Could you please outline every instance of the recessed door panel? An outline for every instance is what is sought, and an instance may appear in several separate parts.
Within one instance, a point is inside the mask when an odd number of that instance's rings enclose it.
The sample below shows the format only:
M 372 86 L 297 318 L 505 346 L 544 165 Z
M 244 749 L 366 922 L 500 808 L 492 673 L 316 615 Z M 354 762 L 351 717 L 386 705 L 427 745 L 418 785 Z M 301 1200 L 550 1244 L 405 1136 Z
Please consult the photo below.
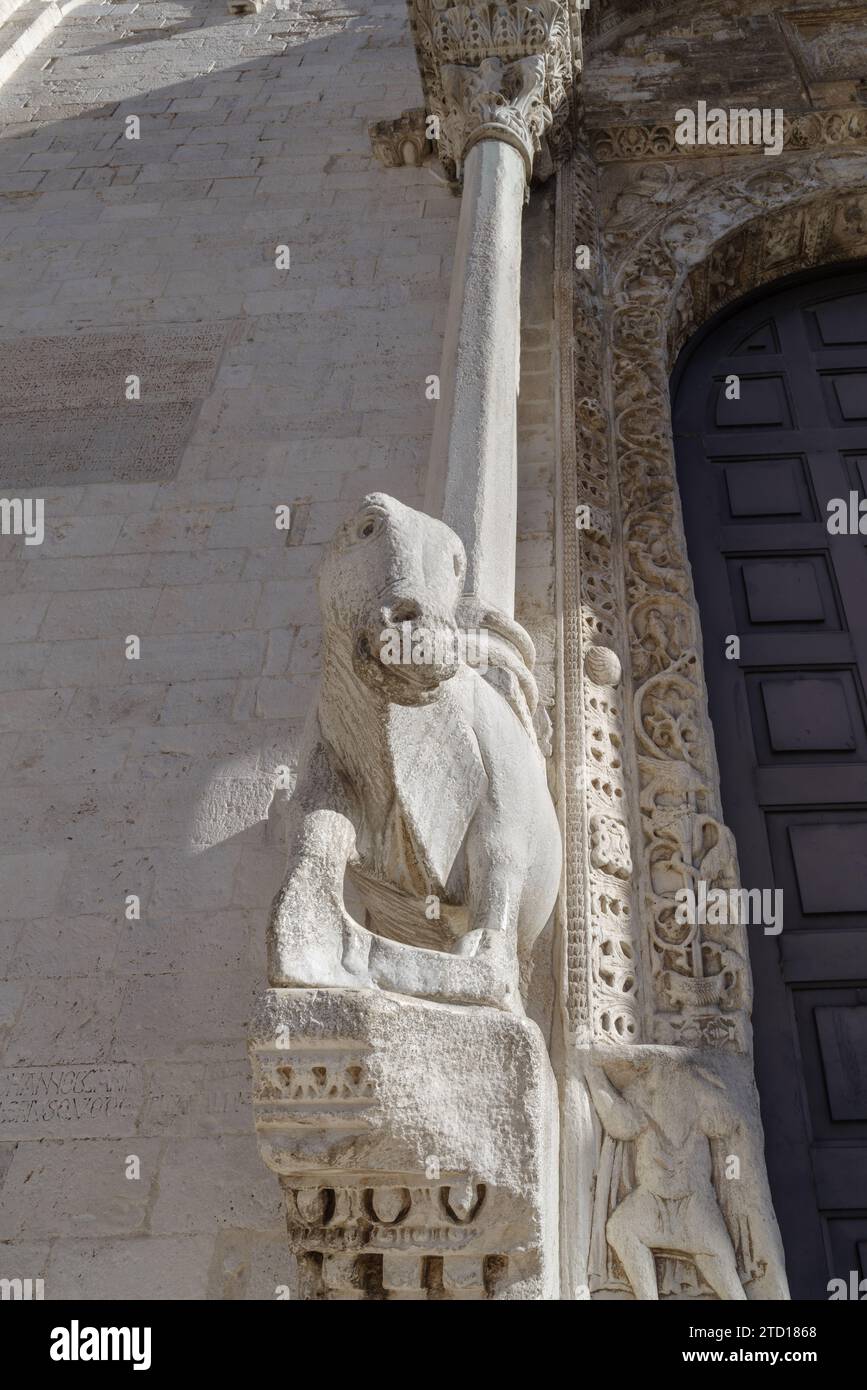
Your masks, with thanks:
M 744 886 L 783 890 L 783 928 L 778 937 L 748 928 L 753 977 L 756 1072 L 764 1117 L 768 1173 L 784 1242 L 793 1297 L 826 1299 L 831 1278 L 864 1277 L 867 1251 L 867 723 L 864 692 L 867 667 L 867 510 L 858 507 L 867 497 L 867 272 L 854 270 L 815 278 L 762 296 L 720 320 L 686 349 L 677 367 L 673 409 L 680 490 L 703 633 L 704 656 L 726 818 L 735 835 Z M 829 530 L 830 516 L 843 498 L 846 524 Z M 740 637 L 739 656 L 732 657 L 730 636 Z M 740 392 L 725 387 L 737 376 Z

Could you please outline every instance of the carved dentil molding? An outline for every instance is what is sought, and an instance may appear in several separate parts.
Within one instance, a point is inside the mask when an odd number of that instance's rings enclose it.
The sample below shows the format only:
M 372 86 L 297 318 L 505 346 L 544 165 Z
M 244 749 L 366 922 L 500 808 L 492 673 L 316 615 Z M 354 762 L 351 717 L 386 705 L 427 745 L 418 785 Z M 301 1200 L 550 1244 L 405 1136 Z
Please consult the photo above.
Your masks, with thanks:
M 569 126 L 574 76 L 580 69 L 580 0 L 538 0 L 530 4 L 496 3 L 457 6 L 445 0 L 407 0 L 427 109 L 440 118 L 439 155 L 449 175 L 458 175 L 467 150 L 480 138 L 499 138 L 520 148 L 531 171 L 543 179 L 570 148 Z

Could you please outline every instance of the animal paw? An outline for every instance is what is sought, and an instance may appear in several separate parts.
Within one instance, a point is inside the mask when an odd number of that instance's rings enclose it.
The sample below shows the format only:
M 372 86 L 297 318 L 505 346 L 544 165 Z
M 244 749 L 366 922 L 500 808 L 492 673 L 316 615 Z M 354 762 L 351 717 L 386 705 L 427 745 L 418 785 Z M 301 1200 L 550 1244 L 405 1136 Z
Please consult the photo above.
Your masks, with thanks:
M 348 914 L 341 900 L 329 894 L 312 890 L 307 883 L 289 883 L 278 896 L 272 910 L 268 933 L 268 957 L 269 981 L 273 987 L 363 987 L 371 984 L 366 966 L 369 936 Z

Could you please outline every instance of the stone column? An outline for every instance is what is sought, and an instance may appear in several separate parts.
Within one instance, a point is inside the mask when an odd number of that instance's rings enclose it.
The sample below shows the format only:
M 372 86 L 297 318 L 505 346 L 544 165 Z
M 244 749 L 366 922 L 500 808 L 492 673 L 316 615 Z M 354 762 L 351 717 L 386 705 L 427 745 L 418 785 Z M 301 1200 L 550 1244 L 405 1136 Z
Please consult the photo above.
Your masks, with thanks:
M 420 67 L 429 107 L 439 121 L 438 150 L 444 166 L 464 183 L 440 378 L 441 394 L 431 451 L 425 509 L 441 517 L 463 539 L 468 559 L 466 590 L 482 611 L 493 609 L 509 618 L 513 616 L 517 495 L 517 411 L 520 316 L 521 219 L 532 176 L 545 177 L 553 167 L 553 157 L 567 148 L 571 85 L 578 43 L 577 14 L 564 5 L 510 5 L 445 8 L 419 0 L 412 7 Z
M 442 517 L 463 540 L 467 554 L 467 592 L 512 615 L 514 606 L 516 511 L 516 467 L 521 219 L 526 181 L 525 163 L 520 150 L 496 138 L 480 140 L 468 153 L 441 372 L 441 393 L 430 457 L 425 510 Z
M 440 516 L 461 536 L 467 550 L 467 592 L 512 616 L 514 606 L 517 408 L 520 332 L 521 217 L 535 153 L 552 113 L 544 106 L 545 60 L 537 56 L 507 66 L 497 59 L 485 60 L 478 69 L 450 64 L 441 70 L 449 113 L 445 123 L 463 175 L 463 192 L 441 369 L 441 400 L 434 429 L 425 510 Z
M 449 174 L 465 181 L 426 507 L 448 525 L 379 495 L 340 528 L 325 558 L 320 589 L 325 635 L 322 685 L 301 756 L 291 818 L 287 875 L 272 908 L 269 981 L 250 1034 L 257 1127 L 262 1158 L 281 1179 L 298 1297 L 319 1300 L 549 1300 L 559 1297 L 558 1091 L 542 1032 L 524 1014 L 518 994 L 519 950 L 526 955 L 553 908 L 560 879 L 560 833 L 546 774 L 531 641 L 513 620 L 516 522 L 516 404 L 518 384 L 521 213 L 532 176 L 548 173 L 565 140 L 573 55 L 572 10 L 555 2 L 450 7 L 441 0 L 414 0 L 411 8 L 428 111 L 440 118 L 440 155 Z M 369 636 L 399 605 L 412 612 L 405 626 L 445 613 L 456 629 L 483 628 L 493 637 L 483 665 L 466 660 L 424 687 L 399 678 L 372 649 Z M 345 873 L 357 873 L 366 921 L 352 919 L 342 893 Z M 452 530 L 464 541 L 468 561 L 466 589 L 459 548 Z

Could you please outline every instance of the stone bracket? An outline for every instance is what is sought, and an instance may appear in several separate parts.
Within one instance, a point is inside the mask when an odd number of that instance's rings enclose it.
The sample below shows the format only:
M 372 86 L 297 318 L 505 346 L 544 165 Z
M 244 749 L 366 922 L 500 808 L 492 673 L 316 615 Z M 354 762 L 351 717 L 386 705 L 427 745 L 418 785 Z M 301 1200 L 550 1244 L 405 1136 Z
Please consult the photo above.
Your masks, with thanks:
M 379 120 L 370 124 L 368 130 L 374 155 L 385 168 L 410 167 L 422 166 L 433 154 L 433 146 L 426 133 L 427 115 L 424 106 L 404 111 L 399 118 Z
M 285 1201 L 290 1248 L 298 1260 L 300 1297 L 316 1299 L 442 1299 L 541 1300 L 558 1296 L 557 1169 L 558 1124 L 556 1088 L 541 1033 L 533 1022 L 491 1009 L 453 1007 L 387 995 L 377 991 L 274 989 L 264 993 L 251 1033 L 256 1125 L 261 1157 L 279 1177 Z

